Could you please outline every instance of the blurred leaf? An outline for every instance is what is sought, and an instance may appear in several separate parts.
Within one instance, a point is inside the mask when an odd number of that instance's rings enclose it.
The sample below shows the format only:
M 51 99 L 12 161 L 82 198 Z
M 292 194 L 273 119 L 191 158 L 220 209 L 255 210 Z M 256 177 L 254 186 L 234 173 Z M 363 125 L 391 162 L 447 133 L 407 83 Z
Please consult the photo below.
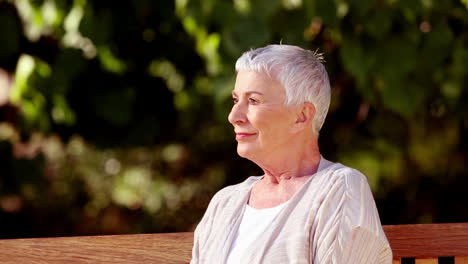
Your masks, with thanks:
M 387 80 L 393 79 L 397 80 L 401 80 L 411 72 L 416 70 L 416 67 L 418 62 L 417 55 L 417 43 L 412 42 L 411 40 L 400 37 L 396 37 L 394 38 L 385 40 L 381 45 L 378 53 L 380 56 L 379 62 L 376 67 L 377 73 L 382 75 L 383 78 Z
M 323 23 L 329 26 L 331 26 L 335 25 L 338 21 L 338 11 L 336 3 L 336 1 L 322 0 L 316 0 L 315 12 L 316 16 L 320 17 L 323 21 Z
M 233 57 L 244 52 L 244 51 L 261 46 L 266 44 L 271 35 L 269 30 L 266 25 L 260 21 L 254 16 L 250 16 L 244 18 L 237 23 L 229 27 L 224 28 L 223 35 L 222 34 L 224 47 L 229 53 Z M 255 31 L 250 30 L 251 28 L 255 28 Z
M 426 94 L 424 91 L 426 89 L 420 85 L 416 83 L 409 83 L 407 82 L 404 86 L 402 80 L 394 79 L 387 79 L 384 83 L 383 89 L 381 93 L 382 97 L 383 105 L 392 111 L 401 115 L 406 118 L 410 118 L 416 113 L 421 110 Z
M 250 14 L 253 15 L 262 22 L 265 23 L 271 18 L 280 7 L 281 5 L 281 0 L 258 0 L 254 1 L 251 1 L 252 9 L 255 11 Z
M 54 97 L 54 105 L 52 111 L 52 117 L 56 123 L 61 124 L 71 125 L 75 124 L 76 117 L 74 112 L 70 107 L 67 102 L 64 96 L 61 96 L 57 94 Z
M 220 35 L 217 33 L 213 33 L 209 34 L 201 25 L 197 24 L 196 20 L 192 17 L 188 16 L 182 19 L 183 24 L 188 33 L 192 35 L 196 40 L 196 47 L 197 53 L 205 59 L 207 63 L 206 64 L 207 71 L 211 74 L 216 74 L 221 71 L 221 67 L 220 58 L 218 52 L 220 41 Z
M 412 158 L 427 175 L 433 175 L 444 171 L 444 167 L 448 166 L 449 159 L 445 158 L 459 142 L 459 134 L 455 123 L 448 121 L 443 126 L 439 126 L 437 130 L 429 130 L 425 129 L 425 126 L 420 123 L 415 122 L 411 127 L 410 141 L 409 150 Z
M 181 91 L 184 87 L 185 81 L 183 76 L 179 74 L 177 70 L 174 65 L 170 62 L 166 60 L 159 61 L 155 60 L 150 65 L 148 69 L 149 73 L 153 76 L 163 78 L 166 82 L 167 87 L 173 92 L 177 92 Z
M 448 26 L 444 23 L 438 23 L 433 25 L 433 29 L 427 34 L 426 39 L 422 48 L 421 52 L 425 59 L 423 67 L 434 68 L 442 63 L 449 55 L 449 53 L 452 49 L 453 38 L 453 34 Z
M 402 11 L 404 18 L 409 22 L 413 24 L 418 23 L 418 20 L 419 16 L 423 13 L 423 9 L 422 2 L 424 1 L 400 1 L 402 2 L 398 5 Z
M 368 76 L 369 72 L 374 65 L 377 58 L 373 56 L 368 56 L 364 46 L 355 36 L 348 35 L 343 37 L 343 40 L 340 51 L 340 57 L 345 69 L 351 73 L 357 80 L 360 85 L 364 84 Z
M 43 87 L 47 84 L 48 78 L 51 73 L 50 65 L 36 58 L 26 55 L 22 55 L 18 63 L 15 75 L 16 77 L 16 81 L 11 94 L 11 101 L 17 105 L 21 105 L 24 116 L 25 125 L 25 129 L 28 130 L 38 129 L 46 132 L 50 126 L 49 118 L 46 113 L 47 98 L 43 92 L 38 89 L 39 87 Z
M 367 32 L 368 32 L 377 39 L 382 39 L 385 35 L 386 37 L 391 29 L 391 28 L 393 20 L 391 10 L 385 9 L 377 9 L 376 11 L 371 14 L 369 18 L 365 21 L 365 27 Z
M 350 1 L 351 12 L 358 18 L 360 19 L 366 17 L 369 12 L 373 6 L 374 6 L 375 2 L 374 0 L 362 0 L 360 1 Z
M 83 36 L 90 38 L 95 45 L 98 46 L 107 45 L 109 42 L 109 40 L 114 33 L 114 29 L 112 26 L 112 16 L 109 10 L 103 10 L 97 14 L 88 6 L 84 13 L 83 17 L 79 24 L 79 30 Z
M 465 4 L 465 5 L 468 10 L 468 0 L 461 0 L 462 3 Z
M 281 39 L 283 44 L 288 44 L 295 43 L 305 47 L 308 43 L 305 38 L 307 28 L 311 22 L 306 19 L 306 15 L 303 9 L 298 9 L 294 10 L 284 10 L 278 13 L 275 18 L 272 22 L 271 31 L 272 29 L 272 36 L 280 39 L 273 39 L 273 43 L 279 43 Z M 283 23 L 286 19 L 289 23 Z
M 119 74 L 123 73 L 126 69 L 126 65 L 114 55 L 109 46 L 103 46 L 98 48 L 98 57 L 104 69 L 110 72 L 115 73 L 119 73 Z

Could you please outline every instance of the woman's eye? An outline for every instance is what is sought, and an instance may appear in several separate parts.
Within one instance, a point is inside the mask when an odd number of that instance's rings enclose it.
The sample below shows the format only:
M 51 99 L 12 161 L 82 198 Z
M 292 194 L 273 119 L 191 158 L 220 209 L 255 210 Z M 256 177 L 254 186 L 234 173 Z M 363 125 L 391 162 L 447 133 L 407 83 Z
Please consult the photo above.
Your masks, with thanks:
M 238 101 L 238 98 L 234 98 L 233 96 L 232 100 L 235 105 Z
M 259 101 L 254 98 L 249 98 L 249 100 L 248 98 L 249 102 L 254 104 L 259 103 L 257 102 Z

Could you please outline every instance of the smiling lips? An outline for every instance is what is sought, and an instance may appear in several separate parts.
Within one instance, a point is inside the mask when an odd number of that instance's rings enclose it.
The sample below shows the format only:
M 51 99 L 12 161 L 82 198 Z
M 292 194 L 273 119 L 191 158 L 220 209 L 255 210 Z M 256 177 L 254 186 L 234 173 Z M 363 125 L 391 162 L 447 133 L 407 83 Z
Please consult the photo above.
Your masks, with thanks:
M 256 134 L 257 133 L 236 133 L 236 140 L 242 140 L 250 137 Z

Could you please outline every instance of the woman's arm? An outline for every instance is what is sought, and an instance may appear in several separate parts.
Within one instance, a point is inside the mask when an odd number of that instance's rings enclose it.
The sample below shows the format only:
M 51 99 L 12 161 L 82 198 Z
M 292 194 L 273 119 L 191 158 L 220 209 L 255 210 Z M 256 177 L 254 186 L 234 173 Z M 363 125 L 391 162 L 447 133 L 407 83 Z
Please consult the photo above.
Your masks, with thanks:
M 313 255 L 314 264 L 326 264 L 330 263 L 339 264 L 345 263 L 362 264 L 374 263 L 387 264 L 392 262 L 392 253 L 382 228 L 376 206 L 370 188 L 364 175 L 356 170 L 347 168 L 342 171 L 341 178 L 324 201 L 319 212 L 319 219 L 314 240 L 315 246 L 315 251 Z

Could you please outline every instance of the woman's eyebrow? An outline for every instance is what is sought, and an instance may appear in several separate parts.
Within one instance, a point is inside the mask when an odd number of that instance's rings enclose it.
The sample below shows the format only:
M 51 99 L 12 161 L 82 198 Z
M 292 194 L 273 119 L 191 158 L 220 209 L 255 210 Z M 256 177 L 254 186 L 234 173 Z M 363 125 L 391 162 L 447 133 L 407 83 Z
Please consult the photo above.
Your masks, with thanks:
M 247 95 L 256 94 L 261 95 L 265 95 L 261 92 L 252 90 L 253 91 L 246 91 L 245 94 Z M 235 91 L 232 91 L 232 95 L 234 96 L 238 96 L 237 95 Z

